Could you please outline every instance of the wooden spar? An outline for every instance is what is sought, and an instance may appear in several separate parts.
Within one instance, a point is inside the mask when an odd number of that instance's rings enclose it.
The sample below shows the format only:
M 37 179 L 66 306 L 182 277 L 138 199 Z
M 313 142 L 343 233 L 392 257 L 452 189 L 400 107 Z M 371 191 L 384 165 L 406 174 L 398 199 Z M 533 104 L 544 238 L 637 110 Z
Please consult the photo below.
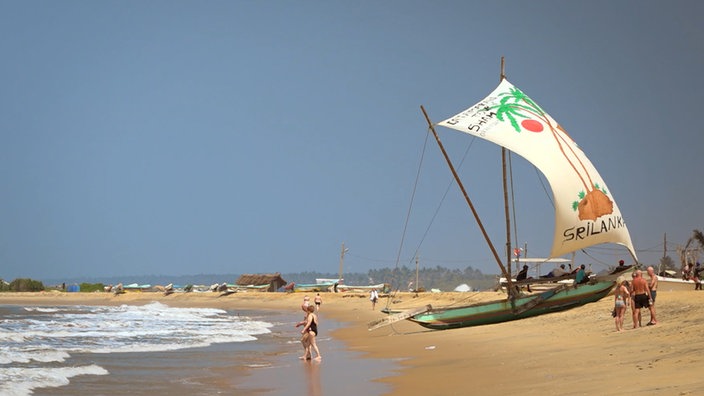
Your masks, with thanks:
M 507 271 L 508 274 L 507 277 L 511 277 L 511 258 L 512 252 L 511 245 L 510 218 L 508 193 L 507 182 L 507 167 L 506 163 L 507 159 L 507 150 L 502 145 L 501 149 L 502 169 L 502 178 L 504 202 L 505 219 L 506 227 L 506 245 Z
M 483 224 L 456 171 L 427 113 L 421 104 L 421 109 L 441 151 L 458 185 L 464 196 L 465 200 L 469 206 L 487 243 L 492 251 L 494 257 L 502 272 L 503 276 L 507 279 L 508 288 L 510 296 L 514 296 L 516 292 L 512 286 L 511 278 L 501 260 L 483 225 Z
M 386 316 L 384 318 L 373 321 L 368 324 L 368 330 L 371 331 L 391 324 L 399 321 L 407 319 L 411 317 L 419 314 L 428 312 L 432 310 L 432 305 L 427 305 L 424 307 L 418 308 Z
M 501 58 L 501 66 L 500 83 L 504 78 L 505 80 L 505 71 L 504 67 L 505 63 L 503 55 Z
M 513 314 L 520 314 L 532 309 L 539 305 L 545 301 L 544 295 L 545 294 L 541 293 L 526 303 L 522 305 L 518 308 L 513 310 Z M 552 296 L 557 293 L 568 288 L 568 285 L 563 284 L 551 290 L 552 294 L 549 296 Z
M 507 273 L 506 277 L 511 279 L 511 257 L 512 257 L 510 224 L 511 222 L 510 218 L 509 205 L 507 181 L 507 152 L 506 148 L 502 146 L 501 148 L 503 188 L 506 229 L 506 245 Z M 500 83 L 505 79 L 504 58 L 502 55 L 501 60 Z

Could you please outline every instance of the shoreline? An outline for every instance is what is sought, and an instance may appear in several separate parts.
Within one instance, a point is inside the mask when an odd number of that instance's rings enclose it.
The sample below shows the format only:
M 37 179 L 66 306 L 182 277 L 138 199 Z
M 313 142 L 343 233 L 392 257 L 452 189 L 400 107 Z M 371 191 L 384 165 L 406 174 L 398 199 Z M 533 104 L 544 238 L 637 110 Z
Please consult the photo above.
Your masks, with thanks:
M 704 345 L 704 337 L 698 324 L 704 317 L 704 292 L 693 291 L 665 291 L 658 293 L 657 304 L 658 325 L 632 329 L 630 310 L 626 313 L 625 331 L 617 334 L 611 314 L 614 299 L 609 296 L 597 302 L 566 311 L 500 324 L 441 331 L 427 329 L 406 320 L 372 331 L 367 331 L 367 324 L 383 315 L 378 311 L 388 304 L 391 309 L 405 309 L 431 304 L 435 306 L 465 304 L 475 301 L 500 298 L 502 294 L 491 292 L 467 293 L 422 293 L 417 297 L 410 293 L 396 293 L 391 300 L 382 297 L 373 311 L 366 295 L 324 293 L 321 309 L 322 328 L 362 358 L 386 359 L 394 364 L 390 375 L 372 380 L 389 385 L 389 395 L 412 394 L 445 395 L 458 394 L 486 394 L 496 392 L 520 392 L 524 394 L 578 395 L 589 394 L 613 395 L 627 393 L 697 394 L 704 391 L 704 380 L 697 378 L 696 369 L 703 359 L 699 351 Z M 44 292 L 40 293 L 0 293 L 0 305 L 99 305 L 144 304 L 154 301 L 177 307 L 208 307 L 229 309 L 297 310 L 305 293 L 238 293 L 221 297 L 213 293 L 177 293 L 167 296 L 156 293 L 131 292 L 117 296 L 106 293 L 75 293 Z M 325 329 L 324 321 L 326 316 L 342 324 L 339 329 Z M 643 323 L 647 323 L 650 314 L 646 308 L 643 312 Z

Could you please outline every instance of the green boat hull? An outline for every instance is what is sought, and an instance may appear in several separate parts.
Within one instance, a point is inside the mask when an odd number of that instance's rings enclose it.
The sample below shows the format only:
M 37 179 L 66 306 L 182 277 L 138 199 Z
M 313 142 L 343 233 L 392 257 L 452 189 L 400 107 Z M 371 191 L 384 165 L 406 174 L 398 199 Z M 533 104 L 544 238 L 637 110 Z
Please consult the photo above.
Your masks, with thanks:
M 614 281 L 598 281 L 598 282 L 545 291 L 536 295 L 528 295 L 517 298 L 513 301 L 507 300 L 495 301 L 468 306 L 439 308 L 413 316 L 407 319 L 427 328 L 441 330 L 492 324 L 527 318 L 565 310 L 598 301 L 610 293 L 614 285 Z

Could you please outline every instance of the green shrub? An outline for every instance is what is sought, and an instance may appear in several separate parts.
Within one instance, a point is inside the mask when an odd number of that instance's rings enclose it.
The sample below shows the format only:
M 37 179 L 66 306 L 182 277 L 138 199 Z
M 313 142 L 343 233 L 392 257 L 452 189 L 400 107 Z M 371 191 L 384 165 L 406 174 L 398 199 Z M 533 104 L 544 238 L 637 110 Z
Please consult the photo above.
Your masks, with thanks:
M 43 291 L 45 288 L 42 282 L 34 280 L 27 278 L 18 278 L 9 283 L 9 291 L 18 292 L 30 292 Z
M 80 286 L 80 291 L 83 292 L 94 292 L 98 291 L 100 292 L 104 291 L 104 284 L 100 283 L 81 283 Z

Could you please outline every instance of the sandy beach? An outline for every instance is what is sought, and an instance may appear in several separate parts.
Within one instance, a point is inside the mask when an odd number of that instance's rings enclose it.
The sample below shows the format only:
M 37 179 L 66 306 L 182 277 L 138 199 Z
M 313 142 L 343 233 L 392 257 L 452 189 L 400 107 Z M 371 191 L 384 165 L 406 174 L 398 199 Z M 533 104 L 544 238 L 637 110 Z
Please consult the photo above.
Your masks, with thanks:
M 401 293 L 380 300 L 375 311 L 365 295 L 324 293 L 321 314 L 321 331 L 325 331 L 324 319 L 328 317 L 344 324 L 331 333 L 334 338 L 343 342 L 349 349 L 367 357 L 389 359 L 400 367 L 398 372 L 379 380 L 391 386 L 389 394 L 464 395 L 480 395 L 496 393 L 515 393 L 541 395 L 704 394 L 704 380 L 699 373 L 704 336 L 700 326 L 704 313 L 704 291 L 660 292 L 657 299 L 658 325 L 633 329 L 629 309 L 625 323 L 626 331 L 617 333 L 612 316 L 613 297 L 572 310 L 501 324 L 442 331 L 428 330 L 406 320 L 370 332 L 366 324 L 383 316 L 378 310 L 388 305 L 393 309 L 405 309 L 431 304 L 435 306 L 462 304 L 501 297 L 499 293 L 424 293 L 417 295 Z M 156 301 L 175 307 L 209 307 L 229 309 L 297 310 L 304 294 L 264 293 L 238 293 L 220 298 L 214 293 L 178 293 L 167 296 L 156 293 L 127 293 L 119 296 L 103 293 L 0 293 L 0 305 L 90 305 L 141 304 Z M 649 321 L 649 312 L 643 309 L 643 325 Z

